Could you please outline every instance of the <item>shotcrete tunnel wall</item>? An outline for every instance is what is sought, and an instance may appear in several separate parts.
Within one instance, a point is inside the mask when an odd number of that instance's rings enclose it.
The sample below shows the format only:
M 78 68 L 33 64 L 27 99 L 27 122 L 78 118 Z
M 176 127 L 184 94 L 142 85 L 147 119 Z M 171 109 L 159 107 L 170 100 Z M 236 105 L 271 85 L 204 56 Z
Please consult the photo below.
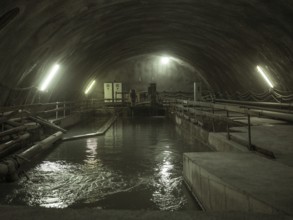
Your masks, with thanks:
M 217 0 L 213 1 L 185 0 L 138 1 L 134 0 L 92 1 L 93 0 L 59 1 L 55 0 L 45 1 L 3 0 L 0 4 L 0 90 L 1 94 L 0 105 L 20 104 L 32 101 L 40 82 L 52 65 L 57 62 L 62 65 L 62 70 L 46 95 L 48 100 L 60 99 L 73 99 L 80 95 L 83 88 L 90 79 L 95 78 L 102 81 L 111 77 L 113 81 L 118 76 L 124 81 L 134 77 L 138 67 L 137 63 L 148 63 L 149 57 L 154 55 L 158 56 L 167 55 L 176 58 L 193 67 L 191 72 L 187 67 L 183 70 L 174 69 L 170 71 L 175 74 L 179 72 L 182 78 L 179 82 L 175 77 L 173 86 L 167 86 L 179 91 L 185 88 L 187 84 L 196 79 L 202 79 L 211 90 L 224 92 L 247 91 L 263 91 L 268 88 L 254 68 L 258 65 L 262 65 L 269 73 L 271 79 L 276 87 L 281 90 L 292 90 L 293 77 L 292 71 L 293 37 L 293 6 L 291 0 L 268 1 L 260 0 Z M 140 72 L 149 74 L 155 70 L 144 71 L 140 68 Z

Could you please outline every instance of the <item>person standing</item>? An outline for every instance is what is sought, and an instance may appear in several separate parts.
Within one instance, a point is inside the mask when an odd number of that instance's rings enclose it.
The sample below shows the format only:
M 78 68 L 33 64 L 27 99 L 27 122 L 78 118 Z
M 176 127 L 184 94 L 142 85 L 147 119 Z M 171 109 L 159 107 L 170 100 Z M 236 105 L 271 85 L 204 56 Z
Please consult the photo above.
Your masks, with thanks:
M 130 91 L 130 95 L 128 96 L 130 96 L 131 106 L 135 106 L 136 101 L 136 97 L 137 97 L 135 89 L 131 89 Z

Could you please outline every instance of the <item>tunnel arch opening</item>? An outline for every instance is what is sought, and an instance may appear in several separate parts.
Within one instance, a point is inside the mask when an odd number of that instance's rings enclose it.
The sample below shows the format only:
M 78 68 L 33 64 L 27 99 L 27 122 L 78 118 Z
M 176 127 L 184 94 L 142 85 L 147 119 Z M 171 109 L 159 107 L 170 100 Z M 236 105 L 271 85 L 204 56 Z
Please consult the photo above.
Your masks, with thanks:
M 86 87 L 92 80 L 96 80 L 96 83 L 93 94 L 103 94 L 103 87 L 104 83 L 117 82 L 122 82 L 125 87 L 123 88 L 132 88 L 138 91 L 146 91 L 148 87 L 151 83 L 156 83 L 157 85 L 158 92 L 183 92 L 192 93 L 193 91 L 194 82 L 200 82 L 205 90 L 210 90 L 210 86 L 204 74 L 199 71 L 194 63 L 190 63 L 186 58 L 171 52 L 163 51 L 157 51 L 150 53 L 141 53 L 125 56 L 119 59 L 112 59 L 108 61 L 107 65 L 98 66 L 91 71 L 91 73 L 87 74 L 87 77 L 81 80 L 83 83 L 79 86 L 81 91 L 85 91 Z M 168 64 L 161 63 L 161 58 L 167 56 L 169 60 Z M 65 85 L 63 86 L 59 86 L 64 89 Z M 181 84 L 177 82 L 183 82 Z

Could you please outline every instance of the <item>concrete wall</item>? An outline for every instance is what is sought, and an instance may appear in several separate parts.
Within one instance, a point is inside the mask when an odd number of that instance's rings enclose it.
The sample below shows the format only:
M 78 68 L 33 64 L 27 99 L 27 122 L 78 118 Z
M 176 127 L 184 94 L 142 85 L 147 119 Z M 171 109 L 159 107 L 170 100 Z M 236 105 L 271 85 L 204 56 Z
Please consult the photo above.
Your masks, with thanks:
M 223 151 L 242 152 L 246 152 L 249 150 L 248 149 L 226 138 L 226 133 L 221 133 L 209 132 L 205 130 L 201 127 L 182 117 L 174 113 L 169 112 L 169 116 L 172 121 L 174 121 L 174 122 L 181 132 L 182 136 L 189 142 L 191 143 L 195 143 L 200 141 L 203 145 L 207 146 L 211 149 L 215 151 Z
M 187 154 L 184 154 L 183 159 L 183 173 L 184 179 L 193 194 L 197 199 L 202 206 L 206 211 L 233 211 L 256 212 L 271 214 L 278 213 L 278 211 L 270 206 L 256 199 L 249 195 L 244 191 L 238 189 L 229 185 L 223 181 L 215 175 L 206 171 L 203 167 L 199 165 L 190 159 Z
M 51 121 L 55 124 L 63 128 L 67 128 L 76 124 L 81 120 L 81 116 L 82 117 L 80 113 L 74 113 L 74 114 L 67 116 L 66 117 L 53 120 Z

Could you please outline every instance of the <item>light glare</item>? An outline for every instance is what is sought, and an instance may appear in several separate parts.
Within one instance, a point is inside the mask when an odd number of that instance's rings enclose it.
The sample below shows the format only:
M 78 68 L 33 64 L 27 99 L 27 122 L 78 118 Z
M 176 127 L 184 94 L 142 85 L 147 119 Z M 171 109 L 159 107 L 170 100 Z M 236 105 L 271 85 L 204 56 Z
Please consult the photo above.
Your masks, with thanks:
M 49 84 L 57 73 L 60 67 L 60 65 L 56 64 L 52 67 L 52 68 L 48 75 L 45 79 L 41 85 L 39 89 L 41 91 L 45 91 L 47 88 Z
M 85 95 L 86 93 L 87 95 L 92 88 L 95 83 L 95 80 L 93 80 L 90 84 L 85 91 Z
M 267 76 L 266 75 L 262 68 L 259 66 L 257 66 L 257 69 L 259 73 L 260 73 L 267 83 L 271 88 L 275 88 L 274 87 L 273 85 Z
M 168 57 L 162 57 L 161 59 L 161 63 L 165 65 L 169 63 L 170 62 L 170 58 Z

